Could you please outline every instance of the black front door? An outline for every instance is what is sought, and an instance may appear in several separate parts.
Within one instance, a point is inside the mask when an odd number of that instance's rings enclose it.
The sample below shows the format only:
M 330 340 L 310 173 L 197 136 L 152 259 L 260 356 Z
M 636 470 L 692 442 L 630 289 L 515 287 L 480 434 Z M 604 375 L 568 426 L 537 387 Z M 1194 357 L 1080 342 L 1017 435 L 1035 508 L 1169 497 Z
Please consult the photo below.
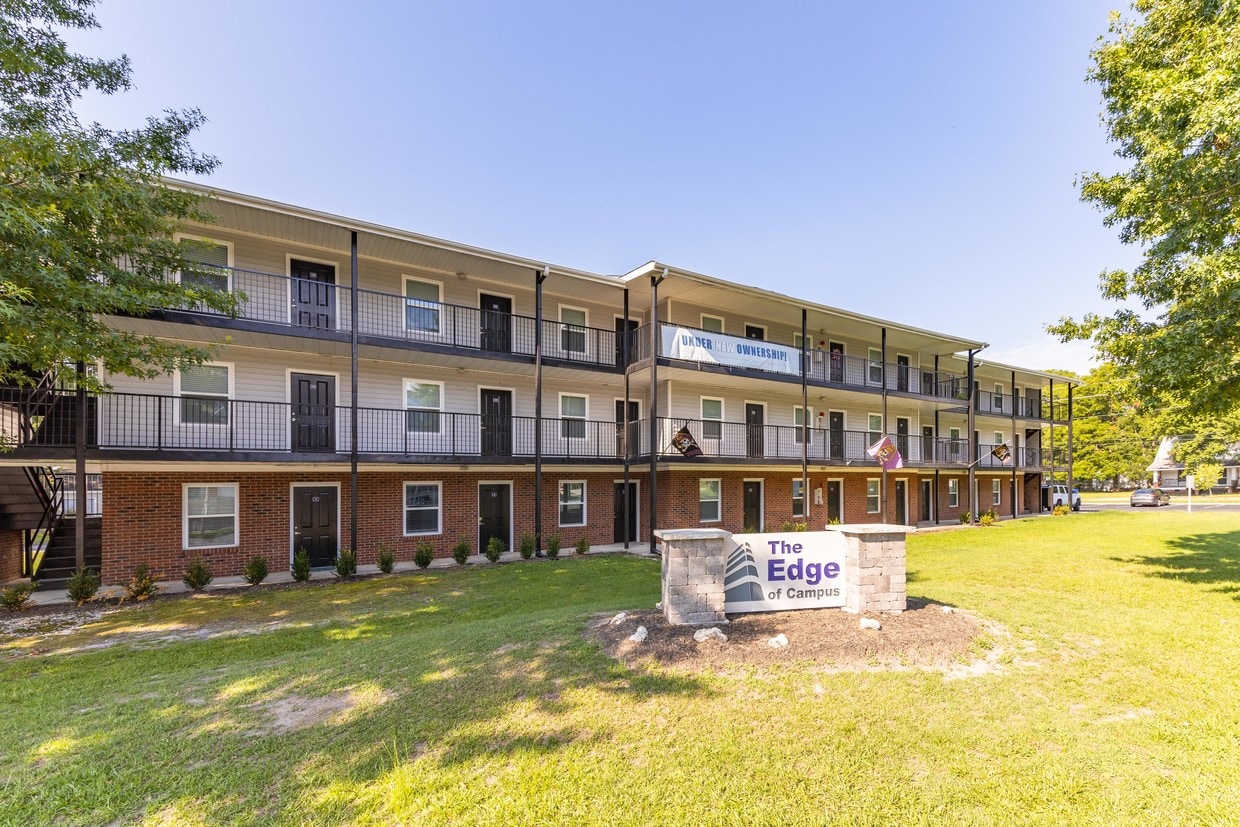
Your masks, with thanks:
M 623 458 L 626 454 L 627 442 L 626 435 L 625 400 L 615 400 L 615 411 L 617 450 L 616 457 Z M 630 432 L 639 418 L 639 403 L 635 401 L 628 401 L 627 425 Z
M 512 300 L 504 297 L 481 294 L 479 298 L 481 321 L 481 348 L 487 351 L 508 353 L 512 351 L 511 332 Z
M 907 525 L 907 484 L 906 480 L 900 479 L 895 481 L 895 512 L 896 524 L 901 525 Z
M 746 403 L 745 409 L 746 413 L 747 435 L 747 456 L 753 458 L 764 457 L 764 406 L 760 404 Z
M 897 449 L 903 458 L 909 459 L 909 418 L 898 417 L 896 421 L 897 425 Z
M 923 462 L 930 462 L 935 461 L 934 450 L 934 430 L 932 426 L 922 426 L 922 456 L 921 458 Z
M 829 381 L 839 383 L 844 382 L 844 344 L 836 342 L 829 342 L 830 369 L 830 377 Z
M 293 491 L 293 553 L 304 549 L 313 568 L 335 565 L 338 541 L 337 504 L 337 492 L 335 487 L 319 486 L 294 486 Z
M 615 321 L 616 354 L 615 365 L 620 366 L 626 365 L 626 343 L 632 344 L 635 340 L 635 333 L 639 326 L 638 321 L 618 318 Z
M 842 459 L 844 455 L 844 445 L 845 441 L 844 428 L 844 412 L 832 411 L 829 414 L 829 427 L 830 459 Z
M 842 483 L 838 480 L 829 480 L 827 483 L 827 515 L 829 523 L 838 523 L 842 521 Z
M 902 355 L 897 355 L 897 390 L 905 392 L 909 391 L 909 376 L 910 360 L 908 356 Z
M 763 485 L 761 481 L 744 481 L 743 486 L 743 516 L 745 532 L 759 532 L 763 530 L 762 519 L 762 491 Z
M 485 456 L 510 456 L 512 452 L 512 391 L 483 389 L 480 391 L 481 453 Z
M 290 374 L 291 390 L 292 450 L 306 452 L 331 452 L 335 451 L 334 425 L 335 378 L 331 376 L 295 373 Z
M 932 513 L 932 499 L 933 495 L 932 490 L 933 483 L 928 480 L 923 480 L 921 484 L 921 505 L 920 509 L 922 521 L 929 521 L 933 518 Z
M 330 330 L 335 328 L 335 266 L 292 259 L 290 263 L 293 322 L 296 326 L 308 328 Z
M 625 508 L 626 500 L 624 483 L 614 483 L 614 505 L 615 513 L 614 517 L 613 542 L 622 542 L 626 541 L 625 530 Z M 632 542 L 637 540 L 638 526 L 638 496 L 636 483 L 629 483 L 627 500 L 628 508 L 628 524 L 627 541 Z
M 479 524 L 478 553 L 484 552 L 491 538 L 498 537 L 504 544 L 505 549 L 511 549 L 510 530 L 510 486 L 506 484 L 484 484 L 479 486 Z

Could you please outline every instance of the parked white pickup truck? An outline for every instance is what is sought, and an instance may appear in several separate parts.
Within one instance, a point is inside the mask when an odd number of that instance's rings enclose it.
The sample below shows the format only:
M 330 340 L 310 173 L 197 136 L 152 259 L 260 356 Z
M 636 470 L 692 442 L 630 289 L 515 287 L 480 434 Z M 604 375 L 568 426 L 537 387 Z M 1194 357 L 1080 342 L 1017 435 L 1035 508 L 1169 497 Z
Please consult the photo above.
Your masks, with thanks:
M 1078 489 L 1073 489 L 1069 498 L 1069 492 L 1066 485 L 1057 484 L 1051 486 L 1051 497 L 1050 502 L 1052 508 L 1059 505 L 1070 505 L 1072 511 L 1080 511 L 1081 503 L 1081 499 Z

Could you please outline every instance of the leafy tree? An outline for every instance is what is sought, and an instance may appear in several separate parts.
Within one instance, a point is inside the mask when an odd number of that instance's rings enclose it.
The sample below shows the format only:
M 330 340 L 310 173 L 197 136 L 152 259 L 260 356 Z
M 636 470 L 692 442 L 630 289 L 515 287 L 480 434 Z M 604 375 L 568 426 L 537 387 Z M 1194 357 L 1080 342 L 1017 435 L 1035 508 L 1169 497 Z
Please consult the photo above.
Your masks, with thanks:
M 90 9 L 96 0 L 14 0 L 0 4 L 0 381 L 28 381 L 32 374 L 78 362 L 101 364 L 110 372 L 146 377 L 206 359 L 206 349 L 161 340 L 108 325 L 107 315 L 139 316 L 161 307 L 204 306 L 224 313 L 236 310 L 234 297 L 203 285 L 180 282 L 165 275 L 186 269 L 190 245 L 173 242 L 171 233 L 182 221 L 208 221 L 200 197 L 164 184 L 164 174 L 205 174 L 217 167 L 217 159 L 194 152 L 188 138 L 205 120 L 199 110 L 169 111 L 136 129 L 110 130 L 96 123 L 81 124 L 72 106 L 87 90 L 113 95 L 130 87 L 130 65 L 126 56 L 106 61 L 71 53 L 58 32 L 98 27 Z M 99 381 L 88 375 L 84 381 L 97 389 Z
M 1215 462 L 1205 462 L 1196 466 L 1192 472 L 1194 475 L 1195 489 L 1203 491 L 1209 491 L 1223 477 L 1224 469 L 1222 464 Z
M 1240 58 L 1240 3 L 1223 0 L 1134 0 L 1135 18 L 1113 14 L 1108 34 L 1094 49 L 1090 79 L 1100 84 L 1105 105 L 1104 122 L 1120 156 L 1132 165 L 1118 174 L 1088 173 L 1081 181 L 1082 199 L 1101 208 L 1107 225 L 1118 229 L 1123 242 L 1139 246 L 1143 257 L 1135 269 L 1106 271 L 1100 279 L 1103 296 L 1123 304 L 1110 315 L 1088 314 L 1078 321 L 1065 318 L 1049 329 L 1065 338 L 1092 338 L 1098 352 L 1132 382 L 1135 393 L 1148 401 L 1161 400 L 1187 417 L 1231 411 L 1240 399 L 1240 258 L 1240 106 L 1236 105 Z

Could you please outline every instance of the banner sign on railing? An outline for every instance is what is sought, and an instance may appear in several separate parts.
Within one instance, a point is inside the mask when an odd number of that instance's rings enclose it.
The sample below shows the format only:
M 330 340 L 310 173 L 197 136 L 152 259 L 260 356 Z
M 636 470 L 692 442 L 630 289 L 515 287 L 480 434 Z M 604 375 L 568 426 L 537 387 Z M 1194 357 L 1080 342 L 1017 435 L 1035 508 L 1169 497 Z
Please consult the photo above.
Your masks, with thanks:
M 736 534 L 724 541 L 727 560 L 725 578 L 725 611 L 729 613 L 787 610 L 843 606 L 845 602 L 844 571 L 847 541 L 844 535 L 835 531 L 754 534 Z
M 765 341 L 736 337 L 705 331 L 662 324 L 662 357 L 789 374 L 800 375 L 799 357 L 801 352 L 798 348 L 770 343 Z

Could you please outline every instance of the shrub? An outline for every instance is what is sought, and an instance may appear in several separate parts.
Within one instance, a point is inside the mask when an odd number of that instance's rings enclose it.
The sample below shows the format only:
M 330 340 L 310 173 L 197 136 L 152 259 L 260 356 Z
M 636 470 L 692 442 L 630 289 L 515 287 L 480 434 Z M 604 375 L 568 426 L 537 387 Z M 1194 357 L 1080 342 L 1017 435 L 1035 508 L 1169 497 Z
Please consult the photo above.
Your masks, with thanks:
M 484 553 L 487 560 L 493 563 L 498 562 L 501 556 L 506 549 L 506 544 L 499 538 L 494 536 L 489 539 Z
M 183 575 L 182 582 L 194 592 L 202 591 L 211 582 L 213 576 L 208 566 L 200 559 L 195 559 L 189 563 Z
M 13 585 L 0 590 L 0 606 L 9 611 L 19 611 L 26 608 L 32 594 L 38 587 L 38 583 L 26 582 Z
M 248 584 L 253 586 L 261 583 L 268 575 L 268 566 L 264 557 L 258 556 L 254 556 L 246 565 L 243 570 L 243 578 Z
M 152 573 L 147 563 L 141 563 L 135 568 L 134 575 L 126 586 L 126 590 L 129 597 L 139 601 L 145 600 L 159 592 L 159 588 L 156 581 L 156 575 Z
M 828 523 L 830 525 L 840 525 L 841 521 L 839 517 L 829 518 Z
M 807 522 L 799 522 L 794 524 L 793 530 L 796 532 L 806 532 L 809 530 L 809 526 Z
M 536 540 L 531 534 L 524 534 L 521 539 L 519 549 L 520 557 L 527 560 L 532 558 L 536 552 Z
M 431 564 L 434 556 L 434 548 L 432 543 L 428 540 L 418 541 L 415 550 L 414 557 L 414 561 L 418 568 L 425 569 Z
M 453 548 L 452 552 L 452 556 L 455 562 L 459 565 L 465 564 L 472 551 L 470 543 L 467 539 L 462 538 Z
M 971 522 L 971 512 L 967 511 L 959 515 L 959 523 L 962 525 L 967 524 Z
M 101 576 L 92 569 L 85 567 L 78 567 L 70 577 L 66 584 L 67 595 L 79 605 L 93 598 L 101 586 Z
M 575 545 L 576 554 L 583 555 L 587 554 L 590 548 L 590 544 L 589 540 L 583 537 L 584 538 L 579 539 Z
M 548 557 L 552 559 L 558 558 L 561 546 L 561 541 L 558 534 L 552 534 L 547 540 L 547 547 L 546 552 Z
M 983 512 L 980 516 L 979 521 L 981 526 L 986 527 L 993 526 L 996 522 L 996 518 L 993 512 Z
M 784 520 L 781 525 L 780 531 L 786 533 L 794 531 L 794 525 L 792 521 Z
M 382 573 L 389 574 L 394 570 L 395 562 L 395 554 L 393 550 L 388 547 L 383 542 L 377 543 L 376 554 L 376 560 L 378 568 Z
M 304 582 L 310 580 L 311 570 L 308 554 L 305 549 L 298 549 L 294 557 L 292 568 L 292 575 L 295 581 Z
M 340 578 L 347 578 L 355 575 L 357 571 L 357 561 L 356 552 L 347 548 L 343 548 L 338 551 L 335 564 L 336 576 Z
M 1052 511 L 1052 516 L 1064 516 L 1070 514 L 1071 510 L 1069 506 L 1065 504 L 1055 505 Z

